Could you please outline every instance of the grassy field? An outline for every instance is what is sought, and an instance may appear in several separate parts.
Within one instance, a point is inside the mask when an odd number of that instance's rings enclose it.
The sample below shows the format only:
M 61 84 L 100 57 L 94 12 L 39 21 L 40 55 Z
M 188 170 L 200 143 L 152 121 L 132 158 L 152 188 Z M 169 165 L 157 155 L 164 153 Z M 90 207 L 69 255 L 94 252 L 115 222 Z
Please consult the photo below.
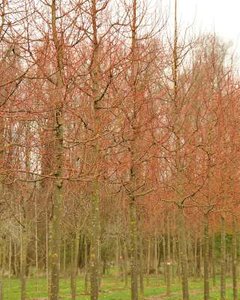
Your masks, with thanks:
M 100 298 L 100 300 L 130 300 L 130 288 L 123 288 L 123 283 L 119 282 L 114 276 L 110 277 L 104 277 L 102 283 Z M 176 283 L 172 284 L 172 294 L 169 298 L 165 296 L 165 287 L 163 282 L 155 277 L 151 277 L 149 286 L 145 286 L 145 299 L 156 299 L 181 300 L 181 287 L 180 283 Z M 42 278 L 36 279 L 28 279 L 27 288 L 27 295 L 28 299 L 43 299 L 47 297 L 47 287 L 46 280 Z M 4 300 L 16 300 L 20 299 L 20 284 L 18 279 L 6 279 L 3 281 L 4 293 Z M 191 300 L 203 300 L 203 281 L 190 281 Z M 70 284 L 68 280 L 62 278 L 60 285 L 60 291 L 61 299 L 71 299 L 70 292 Z M 78 294 L 78 300 L 85 300 L 89 299 L 89 295 L 85 295 L 83 291 L 83 280 L 79 279 L 77 292 Z M 217 287 L 211 290 L 211 299 L 219 300 L 219 282 L 217 282 Z M 228 282 L 227 299 L 228 300 L 232 299 L 231 282 Z

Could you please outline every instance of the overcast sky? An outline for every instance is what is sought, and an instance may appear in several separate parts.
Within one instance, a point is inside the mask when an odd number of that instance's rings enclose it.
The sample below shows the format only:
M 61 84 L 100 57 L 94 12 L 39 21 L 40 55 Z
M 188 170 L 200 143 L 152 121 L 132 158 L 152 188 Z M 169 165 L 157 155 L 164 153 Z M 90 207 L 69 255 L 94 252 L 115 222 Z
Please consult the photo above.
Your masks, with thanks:
M 227 41 L 233 41 L 234 45 L 234 48 L 237 48 L 238 55 L 240 52 L 240 0 L 178 0 L 178 5 L 179 17 L 181 25 L 188 25 L 194 22 L 194 26 L 196 30 L 200 30 L 200 28 L 202 32 L 214 32 L 218 35 L 223 38 Z M 162 0 L 164 6 L 169 6 L 173 8 L 174 0 Z M 160 0 L 156 0 L 156 4 L 159 1 L 160 3 Z

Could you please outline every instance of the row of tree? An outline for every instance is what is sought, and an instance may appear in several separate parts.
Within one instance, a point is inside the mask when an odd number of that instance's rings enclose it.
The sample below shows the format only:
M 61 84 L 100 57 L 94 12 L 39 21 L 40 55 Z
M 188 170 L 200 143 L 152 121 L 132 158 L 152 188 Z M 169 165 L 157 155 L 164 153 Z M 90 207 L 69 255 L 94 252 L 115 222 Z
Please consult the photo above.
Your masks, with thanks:
M 131 278 L 131 300 L 143 298 L 145 276 L 164 273 L 168 296 L 171 291 L 171 282 L 178 277 L 182 280 L 183 300 L 189 300 L 189 276 L 204 276 L 204 300 L 210 298 L 209 277 L 215 285 L 217 273 L 221 274 L 221 300 L 226 299 L 226 274 L 232 273 L 234 298 L 237 299 L 237 277 L 239 193 L 239 128 L 239 83 L 235 63 L 226 45 L 213 35 L 188 38 L 188 31 L 181 34 L 177 24 L 177 1 L 175 1 L 174 33 L 169 38 L 166 22 L 154 21 L 141 0 L 63 0 L 25 1 L 2 0 L 0 31 L 0 172 L 1 244 L 0 263 L 3 276 L 19 276 L 21 280 L 21 300 L 26 300 L 26 279 L 28 275 L 48 277 L 49 286 L 49 300 L 59 300 L 59 279 L 61 274 L 71 276 L 71 299 L 76 299 L 76 280 L 79 270 L 84 271 L 86 293 L 89 280 L 91 300 L 98 300 L 102 275 L 114 264 L 127 286 L 129 273 Z

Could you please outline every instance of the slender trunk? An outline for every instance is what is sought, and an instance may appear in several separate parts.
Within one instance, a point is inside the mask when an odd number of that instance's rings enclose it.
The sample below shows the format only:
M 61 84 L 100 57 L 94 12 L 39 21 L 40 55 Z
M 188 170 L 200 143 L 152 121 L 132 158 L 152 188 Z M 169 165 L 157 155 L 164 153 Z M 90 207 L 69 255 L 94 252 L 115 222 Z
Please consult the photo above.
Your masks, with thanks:
M 0 300 L 3 300 L 3 274 L 4 262 L 3 260 L 4 256 L 3 258 L 4 247 L 4 243 L 5 242 L 1 241 L 0 248 L 0 265 L 1 269 L 0 278 Z M 0 185 L 1 187 L 1 182 Z
M 177 244 L 178 248 L 177 246 L 177 273 L 178 279 L 180 282 L 182 278 L 181 273 L 181 251 L 180 246 L 181 248 L 180 241 L 180 234 L 179 236 L 180 229 L 178 228 Z
M 173 65 L 172 74 L 174 89 L 173 88 L 174 96 L 174 114 L 176 121 L 173 130 L 176 140 L 176 158 L 177 180 L 178 188 L 177 194 L 183 196 L 184 182 L 183 168 L 181 160 L 181 150 L 182 146 L 181 135 L 181 125 L 179 122 L 179 118 L 182 108 L 182 104 L 179 95 L 178 96 L 179 86 L 178 71 L 179 67 L 178 40 L 178 19 L 177 8 L 178 1 L 176 0 L 174 2 L 174 33 L 173 58 Z M 179 210 L 179 232 L 178 236 L 179 240 L 179 258 L 181 270 L 182 286 L 183 300 L 189 300 L 188 275 L 188 269 L 187 246 L 187 239 L 185 226 L 184 207 L 184 202 L 178 204 Z
M 131 300 L 138 300 L 138 278 L 137 257 L 137 215 L 135 199 L 131 199 L 130 206 L 130 244 L 131 264 Z
M 12 239 L 10 235 L 9 242 L 9 248 L 8 263 L 8 270 L 9 274 L 8 275 L 9 279 L 11 278 L 12 270 Z
M 3 284 L 1 280 L 0 285 L 0 300 L 1 300 L 5 299 L 3 297 Z
M 166 292 L 167 296 L 170 296 L 171 290 L 171 256 L 171 248 L 170 231 L 170 218 L 168 215 L 167 220 L 167 253 L 166 270 L 166 288 L 167 286 Z
M 46 208 L 45 217 L 45 233 L 46 231 L 45 240 L 45 255 L 46 259 L 45 266 L 45 270 L 47 282 L 47 286 L 48 294 L 50 294 L 50 290 L 49 273 L 49 229 L 48 216 L 48 212 Z
M 76 234 L 75 245 L 75 273 L 77 277 L 78 274 L 79 263 L 79 259 L 80 243 L 80 234 L 78 230 Z
M 144 261 L 143 254 L 143 239 L 141 235 L 139 238 L 139 256 L 140 254 L 139 261 L 139 270 L 140 286 L 140 299 L 143 299 L 144 297 L 144 276 L 143 265 Z
M 75 300 L 77 296 L 77 281 L 76 283 L 77 278 L 78 266 L 79 246 L 79 242 L 80 238 L 78 231 L 72 238 L 71 243 L 71 294 L 72 300 Z
M 199 238 L 199 277 L 202 278 L 202 266 L 203 250 L 203 243 L 201 238 Z
M 13 264 L 13 271 L 15 275 L 18 275 L 19 271 L 18 273 L 18 252 L 17 245 L 15 242 L 13 245 L 13 259 L 14 257 Z
M 162 237 L 162 244 L 163 256 L 163 260 L 164 276 L 164 280 L 166 284 L 166 242 L 165 233 Z
M 62 193 L 60 185 L 59 186 L 55 192 L 55 199 L 54 203 L 55 203 L 53 216 L 53 220 L 51 221 L 49 230 L 50 248 L 49 255 L 50 255 L 49 259 L 50 269 L 50 300 L 58 300 L 59 298 L 59 282 L 60 252 L 60 239 L 61 241 L 60 234 L 60 227 L 61 211 Z
M 116 247 L 115 258 L 116 272 L 116 276 L 117 278 L 120 277 L 120 272 L 121 274 L 120 270 L 119 259 L 119 239 L 117 235 L 116 240 Z
M 147 255 L 147 286 L 149 286 L 150 269 L 151 255 L 151 239 L 149 236 L 148 240 Z
M 73 236 L 70 243 L 71 249 L 70 247 L 71 261 L 71 275 L 70 279 L 71 289 L 71 299 L 74 300 L 76 299 L 76 287 L 75 272 L 75 268 L 74 270 L 75 265 L 74 264 L 75 260 L 74 245 L 75 237 Z
M 173 264 L 172 267 L 172 277 L 174 283 L 175 281 L 176 271 L 177 255 L 177 238 L 175 234 L 173 234 L 172 239 L 173 246 L 172 249 Z
M 87 240 L 85 237 L 84 244 L 84 261 L 85 265 L 84 270 L 85 274 L 84 279 L 84 288 L 85 294 L 88 294 L 88 247 Z
M 37 279 L 38 277 L 38 271 L 39 267 L 38 264 L 39 266 L 38 259 L 38 224 L 37 207 L 37 197 L 35 197 L 34 205 L 35 221 L 35 261 L 36 275 Z
M 222 300 L 226 300 L 226 230 L 225 217 L 221 216 L 221 289 L 220 293 L 221 297 L 220 299 Z
M 66 244 L 66 238 L 64 238 L 63 243 L 63 271 L 64 277 L 66 274 L 66 251 L 67 253 Z
M 194 276 L 195 274 L 195 265 L 194 250 L 194 241 L 190 233 L 189 234 L 189 238 L 188 243 L 189 245 L 188 249 L 189 247 L 189 253 L 190 263 L 190 267 L 191 273 L 190 271 L 190 276 Z
M 194 279 L 196 280 L 198 276 L 198 239 L 197 234 L 195 234 L 194 243 Z
M 177 253 L 177 237 L 175 232 L 174 232 L 172 237 L 172 241 L 173 245 L 172 250 L 173 266 L 172 267 L 172 278 L 175 283 L 177 268 L 177 260 L 178 262 Z
M 134 194 L 138 189 L 139 170 L 137 164 L 139 162 L 139 158 L 137 156 L 138 151 L 136 141 L 139 136 L 137 121 L 138 112 L 136 111 L 137 105 L 138 72 L 138 56 L 137 33 L 138 26 L 137 23 L 137 13 L 138 1 L 134 0 L 132 2 L 131 39 L 131 74 L 130 78 L 131 92 L 132 97 L 131 101 L 133 112 L 130 125 L 131 129 L 132 137 L 130 149 L 130 157 L 131 165 L 129 169 L 130 179 L 130 188 L 131 192 L 129 195 L 130 224 L 130 242 L 131 264 L 131 300 L 138 300 L 138 238 L 137 215 L 137 207 L 136 198 Z
M 216 284 L 216 266 L 215 251 L 215 234 L 213 231 L 212 236 L 212 277 L 213 285 L 215 288 Z
M 50 300 L 59 300 L 59 284 L 60 262 L 61 233 L 60 222 L 61 222 L 63 198 L 63 181 L 62 177 L 63 173 L 63 160 L 64 156 L 63 133 L 63 90 L 64 86 L 63 73 L 64 68 L 63 61 L 63 41 L 59 38 L 57 26 L 57 5 L 56 0 L 52 0 L 51 5 L 51 22 L 53 39 L 56 55 L 56 61 L 57 65 L 56 74 L 55 99 L 56 103 L 55 108 L 54 133 L 55 137 L 55 169 L 54 176 L 55 174 L 53 197 L 53 205 L 52 216 L 49 229 L 50 245 L 49 258 L 51 273 Z
M 172 245 L 172 278 L 172 282 L 175 282 L 177 270 L 177 235 L 176 230 L 177 226 L 176 213 L 176 209 L 174 208 L 173 212 L 173 216 L 171 225 L 171 229 Z
M 209 229 L 208 218 L 208 214 L 205 214 L 204 217 L 204 300 L 209 300 Z
M 39 255 L 38 250 L 38 221 L 37 204 L 37 198 L 38 197 L 34 196 L 34 209 L 35 225 L 35 267 L 36 285 L 36 289 L 38 293 L 38 282 L 39 264 L 38 259 Z
M 96 194 L 92 196 L 91 202 L 92 206 L 91 219 L 91 236 L 90 257 L 90 273 L 91 293 L 91 300 L 96 300 L 98 299 L 99 289 L 99 236 L 100 232 L 99 223 L 99 196 L 100 195 Z M 98 187 L 96 187 L 94 192 L 98 191 Z
M 24 228 L 21 224 L 20 227 L 21 225 L 20 231 L 21 241 L 20 258 L 21 256 L 20 265 L 20 271 L 21 289 L 21 300 L 26 300 L 26 268 L 27 250 L 27 232 L 26 223 L 25 225 L 22 219 L 20 223 L 24 224 Z
M 3 277 L 7 269 L 6 262 L 7 264 L 7 255 L 6 257 L 7 249 L 7 245 L 6 241 L 3 241 L 3 245 L 2 260 L 2 269 L 1 276 Z
M 179 220 L 180 218 L 179 227 L 180 232 L 179 235 L 180 239 L 179 243 L 180 253 L 181 273 L 182 281 L 182 288 L 183 300 L 189 300 L 189 296 L 188 277 L 188 265 L 187 252 L 186 237 L 185 222 L 184 211 L 182 207 L 180 210 Z
M 236 300 L 238 299 L 238 295 L 237 278 L 237 254 L 238 250 L 237 243 L 237 228 L 236 230 L 237 225 L 236 223 L 236 219 L 237 218 L 233 217 L 233 225 L 232 223 L 233 229 L 232 246 L 232 271 L 233 289 L 233 299 Z
M 123 258 L 124 256 L 123 260 L 124 259 L 123 263 L 124 269 L 124 283 L 126 288 L 128 285 L 128 253 L 127 248 L 126 241 L 124 238 L 123 245 Z
M 78 264 L 79 246 L 79 236 L 78 232 L 72 237 L 71 244 L 71 294 L 72 300 L 75 300 L 77 295 L 76 291 L 77 287 L 76 281 L 77 277 Z
M 158 243 L 157 234 L 155 231 L 154 244 L 154 259 L 155 271 L 155 275 L 158 275 Z
M 99 264 L 100 248 L 100 219 L 99 215 L 100 205 L 100 196 L 99 192 L 100 190 L 99 183 L 98 179 L 94 179 L 92 186 L 91 209 L 91 235 L 90 258 L 90 273 L 91 295 L 91 300 L 97 300 L 98 298 L 100 282 L 100 268 Z M 94 135 L 100 135 L 101 124 L 99 104 L 100 99 L 101 90 L 99 85 L 101 80 L 100 67 L 100 62 L 99 55 L 100 47 L 98 35 L 98 26 L 97 22 L 98 18 L 98 10 L 96 0 L 92 0 L 91 3 L 92 41 L 92 47 L 93 49 L 92 54 L 91 69 L 90 73 L 92 81 L 92 103 L 94 119 Z M 97 167 L 101 160 L 99 148 L 99 142 L 97 138 L 93 145 L 93 159 Z M 100 170 L 97 168 L 96 170 L 96 174 L 99 175 Z

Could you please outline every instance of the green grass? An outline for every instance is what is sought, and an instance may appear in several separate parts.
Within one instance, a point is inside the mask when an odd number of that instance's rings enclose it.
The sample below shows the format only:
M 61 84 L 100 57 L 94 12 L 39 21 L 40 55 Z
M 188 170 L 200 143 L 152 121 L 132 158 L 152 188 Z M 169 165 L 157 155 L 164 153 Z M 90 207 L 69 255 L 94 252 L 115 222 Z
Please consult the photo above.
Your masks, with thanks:
M 113 276 L 105 276 L 102 281 L 101 291 L 99 299 L 102 300 L 130 300 L 130 288 L 124 288 L 124 284 Z M 164 297 L 166 292 L 164 282 L 155 277 L 151 277 L 150 284 L 148 287 L 145 283 L 145 298 L 153 296 L 162 296 L 162 299 L 174 300 L 178 300 L 182 299 L 181 294 L 181 287 L 180 283 L 173 283 L 171 287 L 172 295 L 169 297 Z M 42 278 L 35 279 L 30 277 L 27 281 L 27 299 L 35 299 L 47 297 L 47 284 L 46 279 Z M 20 283 L 18 279 L 4 279 L 3 284 L 4 296 L 4 300 L 16 300 L 20 299 Z M 203 300 L 203 282 L 199 280 L 197 281 L 190 281 L 190 295 L 192 300 Z M 60 293 L 61 299 L 71 299 L 70 292 L 70 282 L 66 279 L 61 279 L 60 286 Z M 90 298 L 89 295 L 84 295 L 83 280 L 79 279 L 77 283 L 77 288 L 78 300 L 86 300 Z M 218 280 L 216 289 L 211 287 L 211 300 L 219 300 L 219 282 Z M 228 300 L 232 299 L 231 282 L 229 279 L 228 281 L 227 298 Z

